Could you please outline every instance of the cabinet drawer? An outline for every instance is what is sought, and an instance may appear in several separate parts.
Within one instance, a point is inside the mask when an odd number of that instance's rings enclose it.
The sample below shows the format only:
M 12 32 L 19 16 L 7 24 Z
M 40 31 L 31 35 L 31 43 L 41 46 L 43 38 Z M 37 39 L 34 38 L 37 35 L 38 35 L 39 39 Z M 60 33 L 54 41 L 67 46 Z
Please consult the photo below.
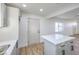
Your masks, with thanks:
M 57 45 L 57 48 L 64 48 L 67 44 L 67 42 L 63 42 L 63 43 Z
M 68 41 L 67 44 L 69 45 L 73 45 L 74 44 L 74 40 L 70 40 L 72 41 Z
M 56 49 L 57 55 L 65 55 L 66 53 L 66 43 L 64 41 L 64 43 L 57 45 L 57 51 Z
M 66 51 L 65 47 L 66 46 L 57 48 L 56 52 L 58 56 L 59 55 L 66 55 Z

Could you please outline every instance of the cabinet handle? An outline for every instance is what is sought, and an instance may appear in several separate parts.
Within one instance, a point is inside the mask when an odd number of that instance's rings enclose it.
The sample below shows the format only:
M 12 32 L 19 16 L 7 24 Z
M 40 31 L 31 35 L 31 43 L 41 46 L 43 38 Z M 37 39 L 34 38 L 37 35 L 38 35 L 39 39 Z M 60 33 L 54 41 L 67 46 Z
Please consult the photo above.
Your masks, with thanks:
M 72 44 L 71 49 L 72 52 L 74 50 L 74 46 Z
M 65 55 L 65 50 L 62 50 L 62 55 Z
M 70 43 L 74 43 L 72 42 L 74 41 L 70 42 Z
M 59 47 L 64 47 L 66 45 L 63 45 Z

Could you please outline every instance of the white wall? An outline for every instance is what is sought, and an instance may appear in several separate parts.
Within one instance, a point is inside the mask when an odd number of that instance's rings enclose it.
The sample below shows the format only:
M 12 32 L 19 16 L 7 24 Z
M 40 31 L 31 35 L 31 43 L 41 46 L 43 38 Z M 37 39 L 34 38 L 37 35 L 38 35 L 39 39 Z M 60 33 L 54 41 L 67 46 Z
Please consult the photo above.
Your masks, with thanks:
M 44 35 L 49 34 L 51 33 L 50 29 L 51 31 L 50 26 L 50 20 L 44 19 L 40 19 L 40 35 Z
M 51 33 L 54 31 L 51 31 L 50 26 L 50 20 L 48 20 L 44 18 L 40 20 L 40 42 L 44 42 L 43 41 L 41 37 L 43 35 L 53 34 Z
M 19 13 L 19 9 L 11 7 L 7 7 L 8 9 L 7 13 L 8 11 L 7 17 L 8 15 L 7 19 L 8 17 L 8 26 L 3 28 L 0 28 L 0 41 L 15 40 L 19 39 L 18 38 L 18 26 L 19 24 L 18 19 Z

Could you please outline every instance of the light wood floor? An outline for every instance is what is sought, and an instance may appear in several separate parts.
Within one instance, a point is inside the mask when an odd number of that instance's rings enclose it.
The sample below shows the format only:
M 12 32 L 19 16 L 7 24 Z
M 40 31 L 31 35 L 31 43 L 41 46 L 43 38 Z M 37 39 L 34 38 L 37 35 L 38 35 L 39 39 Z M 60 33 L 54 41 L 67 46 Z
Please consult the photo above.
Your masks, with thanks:
M 20 55 L 43 55 L 44 51 L 43 43 L 37 43 L 39 44 L 35 44 L 28 46 L 30 47 L 24 47 L 19 49 L 20 53 Z

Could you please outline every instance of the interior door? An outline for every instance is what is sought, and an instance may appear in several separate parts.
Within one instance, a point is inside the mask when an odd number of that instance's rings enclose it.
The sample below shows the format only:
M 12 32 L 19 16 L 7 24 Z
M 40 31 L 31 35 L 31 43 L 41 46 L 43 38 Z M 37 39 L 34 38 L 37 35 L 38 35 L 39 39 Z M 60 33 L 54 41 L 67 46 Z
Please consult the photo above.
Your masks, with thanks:
M 39 43 L 40 41 L 40 20 L 38 19 L 29 19 L 29 34 L 28 32 L 29 36 L 29 45 Z
M 23 47 L 28 46 L 28 18 L 26 17 L 22 17 L 20 18 L 19 27 L 19 35 L 18 46 L 19 48 Z

